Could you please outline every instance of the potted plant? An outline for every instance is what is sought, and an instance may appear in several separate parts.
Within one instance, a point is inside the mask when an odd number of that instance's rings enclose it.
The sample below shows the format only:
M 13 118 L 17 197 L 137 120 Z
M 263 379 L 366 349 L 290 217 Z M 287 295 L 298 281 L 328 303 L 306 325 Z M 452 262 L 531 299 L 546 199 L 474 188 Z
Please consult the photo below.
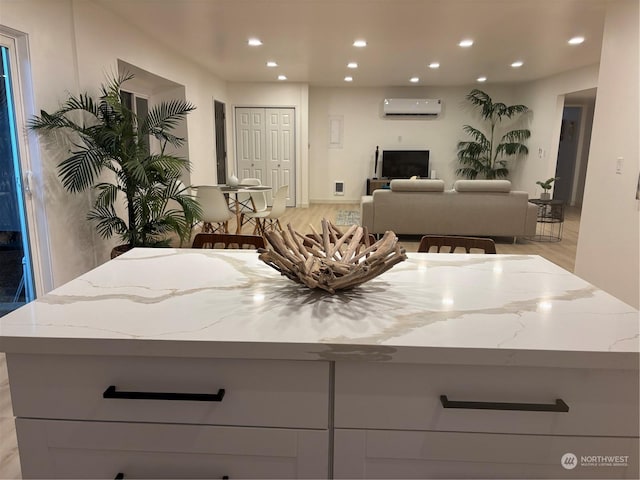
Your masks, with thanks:
M 559 178 L 557 177 L 553 177 L 543 181 L 536 181 L 536 184 L 542 187 L 543 191 L 544 192 L 540 194 L 540 200 L 550 200 L 550 193 L 547 192 L 552 188 L 552 186 L 553 182 Z
M 180 175 L 191 166 L 188 160 L 167 152 L 167 145 L 178 147 L 184 144 L 184 139 L 172 134 L 173 130 L 195 107 L 187 101 L 177 100 L 162 102 L 149 110 L 145 119 L 138 118 L 121 100 L 120 90 L 123 83 L 134 77 L 130 74 L 123 74 L 102 85 L 100 96 L 95 100 L 87 94 L 70 95 L 60 109 L 52 113 L 43 112 L 29 121 L 28 128 L 41 134 L 53 131 L 61 131 L 69 135 L 62 138 L 62 147 L 71 154 L 59 163 L 58 168 L 63 187 L 73 194 L 90 189 L 95 192 L 95 200 L 86 218 L 96 223 L 97 232 L 103 239 L 118 235 L 125 245 L 114 248 L 125 251 L 138 246 L 167 246 L 171 240 L 167 236 L 173 232 L 183 241 L 189 237 L 194 220 L 201 214 L 200 207 L 180 180 Z M 149 136 L 155 137 L 159 143 L 159 151 L 151 152 L 149 146 Z
M 507 162 L 510 158 L 528 154 L 528 149 L 524 142 L 529 138 L 531 133 L 528 129 L 516 129 L 503 131 L 499 128 L 504 119 L 510 119 L 529 111 L 528 107 L 519 104 L 509 106 L 498 102 L 494 103 L 489 95 L 479 89 L 474 89 L 465 97 L 472 105 L 479 108 L 482 119 L 489 123 L 487 134 L 469 125 L 464 125 L 462 130 L 474 139 L 472 141 L 459 141 L 457 157 L 461 167 L 457 169 L 456 173 L 470 179 L 479 177 L 488 179 L 503 178 L 508 176 Z

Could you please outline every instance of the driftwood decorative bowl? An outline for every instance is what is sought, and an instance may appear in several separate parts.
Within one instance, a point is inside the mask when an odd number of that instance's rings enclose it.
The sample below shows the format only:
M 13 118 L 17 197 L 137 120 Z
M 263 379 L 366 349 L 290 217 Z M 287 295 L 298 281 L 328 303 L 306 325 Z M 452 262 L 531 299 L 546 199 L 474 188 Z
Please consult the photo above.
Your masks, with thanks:
M 327 220 L 322 219 L 322 233 L 318 233 L 311 225 L 312 234 L 304 235 L 294 230 L 290 223 L 283 231 L 271 231 L 264 233 L 271 247 L 259 250 L 259 258 L 286 277 L 313 289 L 318 288 L 334 293 L 338 290 L 350 289 L 381 274 L 407 258 L 404 248 L 400 246 L 394 232 L 388 230 L 381 239 L 373 243 L 367 230 L 354 224 L 344 233 Z

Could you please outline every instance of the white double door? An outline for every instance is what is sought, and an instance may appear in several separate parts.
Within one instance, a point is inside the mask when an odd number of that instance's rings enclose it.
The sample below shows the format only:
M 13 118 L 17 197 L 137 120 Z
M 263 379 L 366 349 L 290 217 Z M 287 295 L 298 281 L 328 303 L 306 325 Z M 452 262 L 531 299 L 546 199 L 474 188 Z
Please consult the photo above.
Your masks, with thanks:
M 268 205 L 271 205 L 272 196 L 282 185 L 288 185 L 287 206 L 295 206 L 295 110 L 291 108 L 257 108 L 235 107 L 235 118 L 237 175 L 240 179 L 245 178 L 259 178 L 263 185 L 272 186 L 272 191 L 267 196 Z

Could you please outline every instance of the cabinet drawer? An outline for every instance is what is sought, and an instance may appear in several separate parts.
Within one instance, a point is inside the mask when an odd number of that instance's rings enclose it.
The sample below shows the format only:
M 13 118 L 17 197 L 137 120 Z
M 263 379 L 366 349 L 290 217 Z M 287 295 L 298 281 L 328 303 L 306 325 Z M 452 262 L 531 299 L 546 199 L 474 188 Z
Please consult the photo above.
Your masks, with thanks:
M 8 354 L 7 359 L 15 415 L 19 417 L 129 421 L 307 428 L 328 428 L 329 367 L 325 362 L 146 357 L 48 356 Z M 222 401 L 210 401 L 103 398 L 103 394 L 109 386 L 116 386 L 115 392 L 216 394 L 220 389 L 225 389 Z
M 611 437 L 587 437 L 437 432 L 356 430 L 339 430 L 335 432 L 334 478 L 341 478 L 512 478 L 546 478 L 550 479 L 573 478 L 621 478 L 638 479 L 638 439 Z M 575 468 L 569 469 L 562 466 L 563 455 L 571 453 L 576 456 Z M 609 456 L 612 458 L 597 460 L 595 456 Z
M 602 370 L 507 367 L 421 365 L 409 364 L 378 364 L 351 362 L 340 362 L 336 364 L 335 411 L 335 425 L 339 428 L 362 428 L 412 430 L 439 430 L 456 431 L 580 435 L 638 436 L 638 372 L 627 370 Z M 464 408 L 444 408 L 441 399 L 442 394 L 452 401 L 464 401 L 551 405 L 559 398 L 568 405 L 569 411 L 565 413 L 542 411 L 518 411 Z
M 143 424 L 104 422 L 38 420 L 18 418 L 16 424 L 20 451 L 26 454 L 21 456 L 23 478 L 113 478 L 120 472 L 125 478 L 221 478 L 226 475 L 232 478 L 328 478 L 328 431 L 263 428 L 198 426 L 192 425 Z

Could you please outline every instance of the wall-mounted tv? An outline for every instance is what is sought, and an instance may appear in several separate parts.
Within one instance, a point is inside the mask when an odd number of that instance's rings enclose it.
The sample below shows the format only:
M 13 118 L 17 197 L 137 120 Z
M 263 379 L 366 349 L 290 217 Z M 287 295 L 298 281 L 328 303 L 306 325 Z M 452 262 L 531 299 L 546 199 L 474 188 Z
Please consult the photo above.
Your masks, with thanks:
M 382 177 L 391 179 L 398 178 L 409 178 L 413 176 L 428 178 L 429 174 L 429 150 L 384 150 L 382 157 Z

